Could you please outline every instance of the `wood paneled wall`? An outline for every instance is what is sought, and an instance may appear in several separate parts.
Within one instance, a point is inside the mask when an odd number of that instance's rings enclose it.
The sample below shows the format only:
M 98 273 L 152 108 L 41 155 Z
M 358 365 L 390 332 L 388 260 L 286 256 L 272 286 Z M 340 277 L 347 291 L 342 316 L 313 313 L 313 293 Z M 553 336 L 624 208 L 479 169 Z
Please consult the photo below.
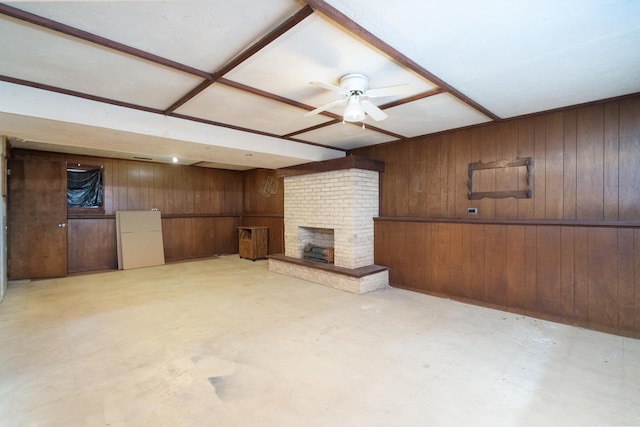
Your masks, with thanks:
M 375 221 L 375 263 L 390 267 L 390 282 L 396 286 L 425 293 L 478 303 L 491 307 L 622 335 L 640 337 L 640 229 L 608 227 L 452 223 L 446 222 L 426 222 L 383 219 Z
M 385 161 L 385 171 L 381 176 L 381 216 L 396 216 L 442 218 L 467 218 L 467 207 L 477 207 L 479 212 L 476 218 L 549 219 L 580 220 L 609 220 L 632 221 L 639 219 L 640 159 L 640 97 L 535 116 L 394 143 L 356 150 L 352 153 Z M 534 160 L 532 176 L 533 199 L 484 199 L 471 201 L 467 199 L 468 163 L 518 159 L 531 156 Z M 523 190 L 525 168 L 511 169 L 491 171 L 474 180 L 474 190 L 491 192 L 511 185 Z
M 210 257 L 216 255 L 238 253 L 237 228 L 240 224 L 240 214 L 233 216 L 186 216 L 180 217 L 162 216 L 163 239 L 166 262 L 180 261 L 184 260 Z M 117 254 L 115 218 L 105 215 L 105 218 L 68 218 L 68 273 L 72 273 L 117 268 Z
M 214 255 L 238 253 L 238 241 L 237 228 L 240 224 L 240 216 L 214 216 L 188 217 L 171 217 L 162 219 L 163 235 L 165 250 L 165 257 L 167 261 L 175 261 L 209 257 Z
M 380 219 L 376 221 L 375 262 L 390 267 L 390 280 L 393 285 L 482 304 L 625 335 L 640 336 L 640 150 L 640 96 L 627 99 L 549 113 L 394 143 L 356 150 L 352 153 L 385 161 L 385 172 L 381 174 Z M 532 177 L 533 199 L 467 199 L 468 163 L 518 159 L 531 156 L 534 160 Z M 521 190 L 525 184 L 524 168 L 486 171 L 474 177 L 474 191 L 496 191 L 507 188 Z M 478 215 L 467 215 L 467 207 L 478 207 Z
M 36 151 L 13 149 L 10 155 L 15 158 L 43 158 L 76 164 L 99 166 L 103 166 L 103 174 L 105 194 L 105 214 L 111 215 L 120 210 L 141 210 L 158 209 L 164 215 L 208 215 L 241 214 L 243 205 L 243 172 L 236 171 L 115 159 Z
M 114 213 L 118 210 L 137 210 L 158 209 L 164 215 L 211 215 L 240 214 L 242 210 L 242 172 L 225 170 L 109 159 L 104 159 L 105 171 L 105 213 Z
M 67 273 L 73 273 L 118 268 L 117 257 L 116 230 L 115 218 L 106 217 L 102 219 L 67 219 Z
M 114 214 L 119 210 L 141 210 L 158 209 L 162 215 L 163 234 L 165 249 L 165 259 L 170 262 L 238 252 L 237 227 L 241 222 L 243 199 L 243 172 L 124 160 L 22 150 L 12 150 L 12 156 L 23 158 L 27 161 L 31 158 L 43 158 L 87 165 L 103 166 L 104 188 L 105 192 L 104 213 L 85 216 L 68 212 L 68 273 L 117 268 L 117 255 Z
M 259 169 L 244 172 L 244 196 L 242 225 L 268 227 L 269 231 L 268 254 L 274 254 L 284 253 L 284 189 L 283 178 L 278 179 L 275 170 Z M 269 189 L 273 191 L 264 191 Z

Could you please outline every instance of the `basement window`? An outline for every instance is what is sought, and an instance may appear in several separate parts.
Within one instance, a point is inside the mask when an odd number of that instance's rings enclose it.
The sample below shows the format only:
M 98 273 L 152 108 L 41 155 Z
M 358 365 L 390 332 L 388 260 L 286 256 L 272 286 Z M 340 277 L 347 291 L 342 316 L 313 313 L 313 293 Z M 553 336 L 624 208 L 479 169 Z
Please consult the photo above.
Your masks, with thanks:
M 92 212 L 103 210 L 103 192 L 103 168 L 99 166 L 88 166 L 79 164 L 67 167 L 67 205 L 68 209 L 85 210 Z

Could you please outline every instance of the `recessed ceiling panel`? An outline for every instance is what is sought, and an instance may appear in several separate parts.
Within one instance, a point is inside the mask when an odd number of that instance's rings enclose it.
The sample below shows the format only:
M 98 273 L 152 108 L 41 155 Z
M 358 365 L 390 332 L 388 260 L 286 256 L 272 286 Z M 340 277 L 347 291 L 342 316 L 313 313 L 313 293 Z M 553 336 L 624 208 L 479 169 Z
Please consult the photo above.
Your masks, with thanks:
M 0 44 L 0 74 L 75 91 L 149 107 L 163 109 L 169 106 L 201 81 L 201 79 L 157 65 L 52 31 L 44 29 L 9 18 L 0 17 L 0 31 L 4 41 Z
M 448 93 L 443 93 L 384 110 L 389 115 L 385 120 L 375 123 L 375 126 L 388 131 L 401 134 L 407 137 L 411 137 L 458 128 L 491 121 L 490 119 Z
M 95 34 L 208 72 L 213 72 L 281 23 L 304 6 L 301 2 L 292 0 L 262 0 L 257 2 L 243 1 L 133 1 L 28 2 L 8 3 L 15 7 Z
M 397 140 L 397 138 L 373 130 L 366 127 L 363 129 L 359 124 L 340 123 L 320 128 L 294 136 L 298 139 L 347 150 Z
M 500 117 L 510 117 L 632 93 L 640 92 L 640 2 L 620 0 L 598 1 L 547 1 L 533 0 L 511 1 L 493 0 L 481 2 L 466 0 L 454 2 L 412 2 L 411 7 L 400 7 L 398 3 L 381 0 L 327 0 L 335 7 L 368 30 Z
M 227 124 L 277 135 L 285 135 L 298 130 L 314 126 L 332 120 L 328 116 L 316 115 L 308 117 L 303 116 L 307 111 L 296 107 L 220 84 L 214 84 L 177 110 L 177 113 L 206 119 Z
M 350 73 L 362 73 L 368 76 L 370 88 L 382 87 L 403 84 L 412 84 L 414 94 L 434 89 L 434 85 L 416 74 L 400 66 L 384 54 L 368 45 L 320 15 L 313 14 L 228 74 L 229 79 L 317 107 L 341 98 L 339 94 L 309 84 L 310 81 L 322 81 L 338 86 L 340 76 Z M 393 101 L 399 97 L 376 98 L 376 104 Z

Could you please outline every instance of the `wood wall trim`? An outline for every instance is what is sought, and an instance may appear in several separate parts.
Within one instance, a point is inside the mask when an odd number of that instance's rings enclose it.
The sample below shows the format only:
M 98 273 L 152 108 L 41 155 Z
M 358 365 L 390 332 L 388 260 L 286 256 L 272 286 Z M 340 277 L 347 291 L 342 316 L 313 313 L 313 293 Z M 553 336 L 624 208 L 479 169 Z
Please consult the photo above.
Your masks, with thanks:
M 161 214 L 161 218 L 200 218 L 223 217 L 240 217 L 243 215 L 239 213 L 208 214 Z M 115 218 L 115 214 L 106 214 L 102 215 L 98 214 L 78 214 L 70 213 L 67 215 L 67 219 L 80 219 L 78 220 L 87 219 L 93 220 L 97 219 L 114 220 Z
M 87 214 L 71 213 L 71 212 L 67 214 L 67 219 L 81 220 L 85 219 L 86 220 L 97 220 L 95 219 L 102 220 L 115 220 L 115 214 Z
M 214 217 L 219 218 L 237 218 L 243 216 L 239 213 L 223 213 L 221 214 L 165 214 L 161 214 L 161 218 L 212 218 Z
M 242 216 L 244 218 L 254 218 L 252 217 L 259 218 L 273 218 L 284 219 L 284 215 L 282 214 L 273 214 L 263 213 L 265 214 L 257 213 L 243 213 Z
M 525 219 L 479 219 L 475 220 L 454 218 L 435 218 L 413 217 L 375 217 L 373 221 L 382 222 L 411 222 L 434 223 L 476 224 L 481 225 L 513 225 L 548 226 L 577 227 L 603 227 L 626 228 L 640 228 L 640 221 L 597 221 L 575 220 L 551 220 L 533 219 L 529 220 Z

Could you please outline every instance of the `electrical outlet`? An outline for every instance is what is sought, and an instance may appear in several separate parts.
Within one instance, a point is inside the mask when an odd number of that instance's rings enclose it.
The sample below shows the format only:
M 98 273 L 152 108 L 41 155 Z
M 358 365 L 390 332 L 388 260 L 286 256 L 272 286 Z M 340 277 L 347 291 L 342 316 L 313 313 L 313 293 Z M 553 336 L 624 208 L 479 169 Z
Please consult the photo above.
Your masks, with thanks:
M 474 215 L 478 213 L 478 209 L 474 207 L 470 208 L 467 208 L 467 213 L 470 214 Z

